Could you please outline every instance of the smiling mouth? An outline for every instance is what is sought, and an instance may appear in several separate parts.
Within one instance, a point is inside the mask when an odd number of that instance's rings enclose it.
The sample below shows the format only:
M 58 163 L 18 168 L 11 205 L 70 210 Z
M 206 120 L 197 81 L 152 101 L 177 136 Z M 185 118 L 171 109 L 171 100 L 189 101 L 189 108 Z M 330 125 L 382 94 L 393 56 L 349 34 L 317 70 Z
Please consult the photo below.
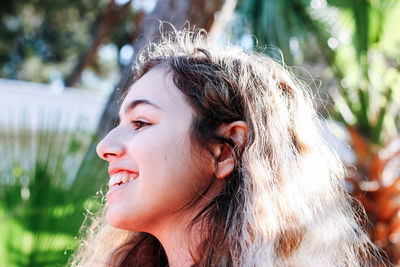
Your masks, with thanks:
M 110 175 L 109 186 L 110 189 L 116 188 L 122 185 L 130 183 L 138 177 L 138 175 L 139 174 L 126 171 L 121 171 Z

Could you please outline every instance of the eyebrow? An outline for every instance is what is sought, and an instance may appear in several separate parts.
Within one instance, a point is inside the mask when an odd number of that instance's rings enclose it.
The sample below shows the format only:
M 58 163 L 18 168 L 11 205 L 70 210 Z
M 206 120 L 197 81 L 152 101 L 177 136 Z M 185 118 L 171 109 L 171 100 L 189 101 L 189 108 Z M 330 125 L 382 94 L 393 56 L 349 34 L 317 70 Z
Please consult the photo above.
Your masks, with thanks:
M 154 107 L 160 110 L 162 109 L 157 105 L 145 99 L 137 99 L 139 100 L 135 100 L 128 104 L 125 109 L 124 112 L 126 114 L 132 111 L 137 106 L 142 104 L 145 105 L 149 105 Z

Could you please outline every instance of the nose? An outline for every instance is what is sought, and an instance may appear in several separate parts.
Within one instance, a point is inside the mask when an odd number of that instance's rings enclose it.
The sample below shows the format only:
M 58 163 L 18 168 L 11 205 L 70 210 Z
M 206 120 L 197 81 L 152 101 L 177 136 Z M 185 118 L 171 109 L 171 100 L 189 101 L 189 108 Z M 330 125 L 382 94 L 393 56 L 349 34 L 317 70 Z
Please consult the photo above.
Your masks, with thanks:
M 110 131 L 99 143 L 96 148 L 96 151 L 99 157 L 109 162 L 120 157 L 125 153 L 125 149 L 123 144 L 119 141 L 122 138 L 118 138 L 118 134 L 116 131 L 117 127 Z

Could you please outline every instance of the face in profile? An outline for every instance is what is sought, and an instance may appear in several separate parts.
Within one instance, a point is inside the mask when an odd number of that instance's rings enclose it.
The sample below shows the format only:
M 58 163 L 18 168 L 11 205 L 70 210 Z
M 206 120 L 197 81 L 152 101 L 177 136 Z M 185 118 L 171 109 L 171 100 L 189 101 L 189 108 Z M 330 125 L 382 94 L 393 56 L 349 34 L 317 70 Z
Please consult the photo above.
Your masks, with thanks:
M 120 124 L 112 130 L 108 134 L 98 145 L 97 152 L 100 157 L 109 162 L 109 191 L 107 195 L 108 208 L 106 215 L 107 222 L 113 226 L 128 230 L 151 232 L 175 221 L 183 213 L 179 212 L 186 205 L 201 194 L 211 181 L 214 172 L 211 156 L 206 153 L 193 153 L 194 148 L 190 138 L 193 110 L 185 100 L 184 96 L 175 86 L 170 75 L 165 70 L 157 68 L 147 73 L 135 82 L 122 104 L 119 112 Z

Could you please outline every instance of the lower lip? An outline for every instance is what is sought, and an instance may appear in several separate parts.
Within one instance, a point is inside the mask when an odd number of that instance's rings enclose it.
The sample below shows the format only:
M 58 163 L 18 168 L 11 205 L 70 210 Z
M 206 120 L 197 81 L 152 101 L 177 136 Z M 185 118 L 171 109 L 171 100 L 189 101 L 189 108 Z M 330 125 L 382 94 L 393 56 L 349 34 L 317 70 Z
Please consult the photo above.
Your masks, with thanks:
M 134 182 L 132 180 L 131 182 L 114 187 L 107 192 L 106 195 L 107 200 L 109 203 L 112 199 L 112 197 L 117 190 L 118 192 L 118 190 L 123 188 L 131 184 L 132 183 Z

